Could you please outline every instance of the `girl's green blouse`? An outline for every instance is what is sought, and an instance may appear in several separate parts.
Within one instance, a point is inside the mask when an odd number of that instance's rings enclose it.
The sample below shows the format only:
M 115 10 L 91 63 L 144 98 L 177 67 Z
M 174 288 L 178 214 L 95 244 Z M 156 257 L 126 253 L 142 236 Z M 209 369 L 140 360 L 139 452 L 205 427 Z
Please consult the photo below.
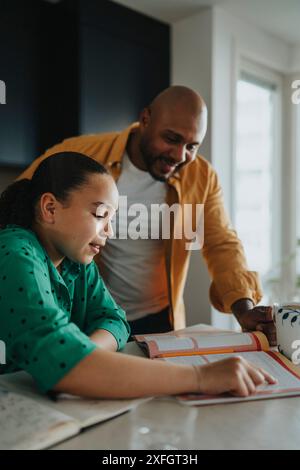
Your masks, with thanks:
M 56 269 L 42 246 L 33 232 L 15 225 L 10 225 L 0 231 L 0 339 L 4 342 L 6 353 L 6 364 L 0 364 L 0 373 L 14 372 L 23 369 L 32 375 L 41 391 L 48 391 L 74 366 L 97 347 L 88 337 L 97 329 L 105 329 L 115 337 L 119 349 L 123 348 L 128 339 L 130 330 L 124 311 L 117 305 L 106 288 L 94 261 L 88 265 L 79 264 L 65 258 L 62 264 L 61 275 Z

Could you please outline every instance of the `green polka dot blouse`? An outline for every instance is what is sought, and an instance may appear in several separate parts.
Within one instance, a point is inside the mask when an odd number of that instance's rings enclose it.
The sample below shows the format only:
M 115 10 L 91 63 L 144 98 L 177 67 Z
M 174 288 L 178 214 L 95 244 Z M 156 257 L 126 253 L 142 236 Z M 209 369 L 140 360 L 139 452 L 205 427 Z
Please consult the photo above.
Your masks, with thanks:
M 128 339 L 130 330 L 124 312 L 115 302 L 106 288 L 94 261 L 88 265 L 79 264 L 65 258 L 62 264 L 61 275 L 57 270 L 33 232 L 14 225 L 10 225 L 0 231 L 0 340 L 4 341 L 6 346 L 6 364 L 0 364 L 0 374 L 24 370 L 32 375 L 41 391 L 45 392 L 50 389 L 70 370 L 80 361 L 97 347 L 88 337 L 97 329 L 105 329 L 115 337 L 119 349 L 123 348 Z

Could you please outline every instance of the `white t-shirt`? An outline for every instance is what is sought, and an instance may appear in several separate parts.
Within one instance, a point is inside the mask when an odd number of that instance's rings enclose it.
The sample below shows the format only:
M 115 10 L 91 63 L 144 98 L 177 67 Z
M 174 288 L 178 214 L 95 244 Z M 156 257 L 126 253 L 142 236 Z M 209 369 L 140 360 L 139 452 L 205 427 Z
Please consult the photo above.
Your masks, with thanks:
M 151 204 L 165 204 L 166 188 L 165 183 L 154 180 L 147 171 L 141 171 L 132 164 L 126 152 L 123 159 L 121 175 L 117 183 L 120 196 L 120 205 L 116 218 L 114 238 L 108 239 L 100 257 L 101 273 L 112 295 L 119 305 L 126 311 L 128 320 L 132 321 L 141 318 L 146 315 L 159 312 L 169 304 L 164 249 L 164 243 L 161 237 L 161 229 L 156 217 L 151 219 Z M 126 240 L 118 238 L 127 234 L 132 221 L 137 219 L 142 220 L 140 209 L 130 212 L 129 210 L 132 204 L 143 204 L 144 221 L 150 232 L 150 227 L 153 232 L 153 224 L 158 225 L 154 228 L 159 234 L 159 239 L 152 239 L 147 235 L 148 239 L 131 239 L 128 235 Z M 121 206 L 126 206 L 122 196 L 127 196 L 127 215 Z M 147 208 L 147 215 L 144 213 Z

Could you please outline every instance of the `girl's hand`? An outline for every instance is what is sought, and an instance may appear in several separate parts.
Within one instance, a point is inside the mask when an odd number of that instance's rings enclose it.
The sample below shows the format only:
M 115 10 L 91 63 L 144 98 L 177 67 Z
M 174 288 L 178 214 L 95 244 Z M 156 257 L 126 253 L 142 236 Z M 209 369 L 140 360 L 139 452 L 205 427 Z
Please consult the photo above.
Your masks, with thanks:
M 199 392 L 205 394 L 219 394 L 228 392 L 229 393 L 236 396 L 246 397 L 255 393 L 258 386 L 263 384 L 266 382 L 270 384 L 276 384 L 277 380 L 264 370 L 251 364 L 240 356 L 236 356 L 231 358 L 230 358 L 202 366 L 194 366 L 197 372 L 198 378 Z

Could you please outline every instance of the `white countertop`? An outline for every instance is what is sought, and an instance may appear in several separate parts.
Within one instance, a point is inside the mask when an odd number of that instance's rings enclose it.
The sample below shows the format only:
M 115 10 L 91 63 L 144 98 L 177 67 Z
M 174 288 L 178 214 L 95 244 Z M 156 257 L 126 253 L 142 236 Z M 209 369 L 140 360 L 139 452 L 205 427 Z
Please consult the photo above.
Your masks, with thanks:
M 113 419 L 90 428 L 73 438 L 57 445 L 52 449 L 91 449 L 106 450 L 148 448 L 152 445 L 157 449 L 172 445 L 179 450 L 198 449 L 300 449 L 300 396 L 290 398 L 279 398 L 249 402 L 195 407 L 191 408 L 179 404 L 172 399 L 154 399 L 142 404 L 138 408 Z M 143 355 L 136 344 L 130 342 L 123 351 L 130 354 Z M 202 325 L 204 329 L 210 330 L 213 328 Z

